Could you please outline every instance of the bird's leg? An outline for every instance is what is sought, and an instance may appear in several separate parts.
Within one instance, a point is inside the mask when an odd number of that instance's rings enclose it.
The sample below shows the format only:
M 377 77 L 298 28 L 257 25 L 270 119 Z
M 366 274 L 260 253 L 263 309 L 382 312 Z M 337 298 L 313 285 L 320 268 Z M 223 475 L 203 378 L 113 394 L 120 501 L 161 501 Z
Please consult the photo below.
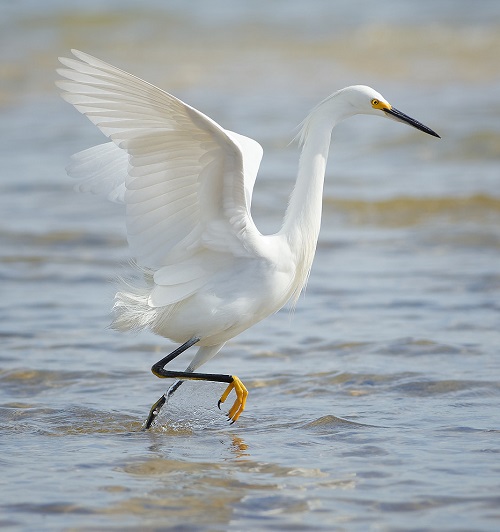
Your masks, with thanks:
M 170 387 L 166 394 L 163 394 L 153 405 L 150 410 L 150 412 L 143 428 L 145 430 L 149 429 L 160 412 L 166 401 L 182 383 L 182 381 L 177 381 L 174 385 Z M 152 371 L 156 374 L 155 370 L 158 366 L 162 368 L 169 362 L 177 357 L 194 344 L 199 341 L 199 337 L 194 337 L 180 346 L 168 355 L 159 361 L 152 367 Z
M 149 429 L 151 425 L 160 412 L 160 411 L 167 401 L 175 392 L 180 386 L 183 382 L 182 380 L 178 380 L 168 389 L 166 393 L 161 396 L 157 402 L 155 402 L 151 409 L 147 419 L 144 425 L 143 430 Z
M 155 402 L 151 408 L 147 419 L 144 425 L 142 430 L 146 430 L 150 428 L 155 419 L 159 414 L 161 409 L 164 405 L 167 398 L 165 393 L 159 399 L 159 400 Z
M 164 369 L 167 364 L 190 347 L 198 342 L 201 338 L 194 337 L 183 344 L 171 353 L 153 365 L 151 369 L 153 373 L 160 378 L 175 378 L 180 380 L 173 385 L 152 407 L 144 426 L 144 430 L 149 429 L 162 408 L 166 402 L 167 398 L 171 396 L 184 380 L 198 380 L 229 383 L 219 402 L 218 406 L 226 400 L 230 392 L 234 389 L 237 397 L 233 405 L 228 414 L 229 418 L 233 424 L 244 410 L 248 393 L 246 389 L 239 378 L 231 375 L 217 374 L 210 374 L 181 371 L 171 371 Z

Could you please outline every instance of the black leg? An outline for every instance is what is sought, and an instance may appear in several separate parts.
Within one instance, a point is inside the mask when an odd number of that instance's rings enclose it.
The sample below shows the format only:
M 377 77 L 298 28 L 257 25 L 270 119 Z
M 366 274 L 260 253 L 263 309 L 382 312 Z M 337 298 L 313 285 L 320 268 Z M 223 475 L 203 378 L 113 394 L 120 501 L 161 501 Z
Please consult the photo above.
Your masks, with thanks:
M 189 340 L 177 348 L 165 357 L 153 365 L 151 369 L 154 374 L 156 374 L 156 368 L 163 368 L 167 364 L 199 341 L 201 339 L 198 337 L 194 337 Z
M 165 394 L 161 396 L 159 400 L 152 406 L 150 412 L 146 421 L 143 427 L 143 431 L 149 429 L 153 422 L 160 412 L 160 411 L 167 401 L 176 391 L 180 387 L 184 381 L 178 380 L 169 388 Z
M 161 368 L 169 362 L 174 359 L 197 342 L 200 338 L 194 337 L 180 346 L 168 355 L 156 363 L 152 368 L 152 372 L 156 375 L 156 368 L 159 367 Z M 151 408 L 147 419 L 143 427 L 143 430 L 148 430 L 166 402 L 167 396 L 164 394 L 155 402 Z M 172 392 L 173 393 L 181 383 L 180 381 Z
M 166 402 L 168 396 L 172 395 L 181 384 L 183 380 L 200 380 L 216 382 L 223 382 L 231 385 L 235 379 L 230 375 L 197 373 L 194 372 L 170 371 L 163 369 L 167 364 L 199 341 L 201 338 L 194 337 L 180 346 L 168 355 L 153 365 L 151 370 L 158 378 L 175 378 L 180 379 L 166 394 L 162 395 L 158 401 L 154 403 L 151 409 L 143 428 L 145 430 L 149 429 Z
M 151 406 L 150 412 L 142 430 L 146 430 L 150 428 L 153 422 L 159 413 L 166 401 L 166 396 L 164 393 L 157 402 L 156 401 L 152 407 Z
M 170 398 L 181 385 L 182 385 L 183 381 L 181 380 L 180 380 L 176 382 L 168 389 L 167 394 L 167 398 Z

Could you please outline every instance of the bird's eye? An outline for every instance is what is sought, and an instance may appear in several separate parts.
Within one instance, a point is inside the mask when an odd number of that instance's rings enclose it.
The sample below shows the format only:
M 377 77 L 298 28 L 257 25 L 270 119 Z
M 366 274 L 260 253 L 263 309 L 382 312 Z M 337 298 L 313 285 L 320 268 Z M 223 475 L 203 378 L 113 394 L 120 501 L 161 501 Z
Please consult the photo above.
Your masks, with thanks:
M 379 100 L 375 99 L 373 99 L 372 98 L 371 103 L 373 107 L 377 107 L 379 104 L 380 103 Z

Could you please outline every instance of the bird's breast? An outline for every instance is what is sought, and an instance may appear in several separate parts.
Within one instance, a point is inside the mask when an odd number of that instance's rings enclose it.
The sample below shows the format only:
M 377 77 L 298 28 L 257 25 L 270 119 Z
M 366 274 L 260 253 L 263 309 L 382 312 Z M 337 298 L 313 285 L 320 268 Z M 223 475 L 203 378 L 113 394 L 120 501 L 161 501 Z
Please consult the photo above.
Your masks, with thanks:
M 264 261 L 257 261 L 242 261 L 234 263 L 230 270 L 220 272 L 201 290 L 176 306 L 175 312 L 171 313 L 162 335 L 180 341 L 193 336 L 201 336 L 200 345 L 212 345 L 227 341 L 283 307 L 290 298 L 294 275 L 293 268 L 277 268 L 277 264 Z

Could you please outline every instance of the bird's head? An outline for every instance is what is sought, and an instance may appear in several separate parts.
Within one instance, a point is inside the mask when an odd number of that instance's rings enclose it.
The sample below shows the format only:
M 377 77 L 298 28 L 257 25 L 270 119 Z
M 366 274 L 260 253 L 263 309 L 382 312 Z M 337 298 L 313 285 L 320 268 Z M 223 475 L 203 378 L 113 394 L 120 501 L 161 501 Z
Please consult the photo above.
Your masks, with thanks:
M 352 109 L 352 114 L 367 114 L 385 117 L 400 122 L 407 124 L 421 131 L 439 138 L 441 137 L 431 129 L 393 107 L 382 95 L 370 87 L 362 85 L 358 85 L 344 88 L 333 96 L 339 96 L 351 105 Z

